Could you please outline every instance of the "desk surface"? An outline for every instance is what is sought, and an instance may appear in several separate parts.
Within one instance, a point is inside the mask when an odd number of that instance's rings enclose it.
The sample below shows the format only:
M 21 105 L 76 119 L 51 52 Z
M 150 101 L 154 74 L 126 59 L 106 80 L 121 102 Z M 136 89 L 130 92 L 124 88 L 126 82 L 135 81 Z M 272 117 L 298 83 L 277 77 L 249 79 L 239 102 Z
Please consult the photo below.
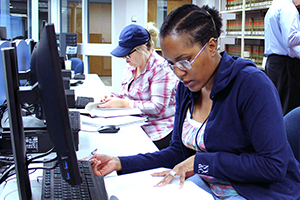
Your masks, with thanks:
M 110 95 L 110 91 L 108 89 L 101 80 L 97 74 L 86 74 L 86 79 L 83 81 L 84 83 L 80 85 L 70 87 L 75 91 L 75 98 L 79 96 L 93 97 L 95 101 L 96 102 L 100 102 L 100 99 L 105 95 Z
M 115 156 L 120 156 L 133 155 L 139 153 L 144 153 L 157 151 L 158 149 L 142 129 L 139 125 L 134 124 L 127 126 L 123 126 L 118 133 L 110 134 L 101 134 L 95 131 L 79 131 L 79 150 L 76 152 L 79 159 L 88 156 L 93 149 L 97 148 L 99 153 Z M 86 79 L 83 84 L 72 88 L 75 90 L 75 96 L 87 96 L 94 97 L 96 102 L 100 98 L 105 94 L 110 94 L 109 90 L 105 88 L 105 86 L 97 75 L 93 74 L 87 74 Z M 16 180 L 7 181 L 7 184 L 0 184 L 0 199 L 11 200 L 15 200 L 19 199 Z M 39 200 L 41 196 L 41 188 L 42 180 L 38 178 L 42 176 L 42 170 L 38 170 L 30 175 L 32 195 L 33 195 L 32 200 Z M 116 174 L 115 172 L 105 177 L 105 179 L 108 185 L 107 189 L 108 195 L 115 190 L 115 184 L 110 181 L 115 179 Z M 119 181 L 121 177 L 118 177 L 118 186 L 120 185 Z M 124 185 L 128 185 L 126 181 Z M 31 164 L 30 167 L 34 167 Z
M 111 134 L 107 134 L 95 132 L 80 131 L 79 138 L 79 150 L 77 153 L 78 158 L 83 158 L 90 154 L 90 152 L 96 148 L 98 149 L 98 153 L 102 153 L 111 155 L 115 156 L 132 155 L 140 153 L 152 152 L 158 150 L 157 148 L 147 135 L 142 129 L 139 125 L 133 125 L 131 126 L 126 126 L 122 127 L 118 133 Z M 72 87 L 75 91 L 75 96 L 87 96 L 94 97 L 95 101 L 96 102 L 101 100 L 99 99 L 105 95 L 110 95 L 110 92 L 96 74 L 86 74 L 86 79 L 83 84 L 78 86 Z
M 79 149 L 77 152 L 77 156 L 79 159 L 88 156 L 93 149 L 98 148 L 98 153 L 102 153 L 110 155 L 119 156 L 133 155 L 139 153 L 153 152 L 158 150 L 154 144 L 141 128 L 139 125 L 131 125 L 122 127 L 118 133 L 110 134 L 101 134 L 97 132 L 93 132 L 79 131 Z M 75 90 L 75 96 L 87 96 L 94 97 L 95 101 L 99 100 L 104 94 L 110 94 L 109 90 L 105 86 L 100 79 L 97 74 L 87 74 L 86 79 L 82 85 L 77 86 L 70 88 Z M 0 199 L 13 200 L 18 199 L 17 184 L 15 179 L 5 184 L 0 185 Z M 42 175 L 42 170 L 38 170 L 30 175 L 32 192 L 33 196 L 32 200 L 40 199 L 41 193 L 41 179 L 38 183 L 37 178 Z M 109 176 L 115 176 L 114 174 Z

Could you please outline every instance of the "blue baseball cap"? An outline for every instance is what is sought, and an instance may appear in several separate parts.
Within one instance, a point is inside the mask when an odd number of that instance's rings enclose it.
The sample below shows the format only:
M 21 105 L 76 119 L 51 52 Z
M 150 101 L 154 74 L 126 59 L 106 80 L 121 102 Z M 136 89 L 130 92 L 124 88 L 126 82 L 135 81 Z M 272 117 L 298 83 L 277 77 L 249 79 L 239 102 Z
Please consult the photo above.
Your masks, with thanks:
M 141 26 L 139 26 L 141 25 L 131 24 L 127 26 L 121 31 L 119 38 L 119 45 L 113 50 L 111 52 L 112 55 L 118 57 L 123 57 L 125 56 L 132 51 L 134 47 L 147 43 L 150 39 L 150 36 L 147 30 Z

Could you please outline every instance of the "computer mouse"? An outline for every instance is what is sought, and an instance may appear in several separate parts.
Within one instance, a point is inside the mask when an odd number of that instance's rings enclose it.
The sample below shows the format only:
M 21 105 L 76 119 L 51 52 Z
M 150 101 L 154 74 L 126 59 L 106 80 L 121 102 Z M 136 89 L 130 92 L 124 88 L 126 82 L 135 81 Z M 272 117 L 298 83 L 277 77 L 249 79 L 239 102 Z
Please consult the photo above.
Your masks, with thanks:
M 120 129 L 121 128 L 115 125 L 107 125 L 99 127 L 97 131 L 100 133 L 117 133 Z
M 78 86 L 79 84 L 83 84 L 83 81 L 79 80 L 78 81 L 70 83 L 70 86 Z

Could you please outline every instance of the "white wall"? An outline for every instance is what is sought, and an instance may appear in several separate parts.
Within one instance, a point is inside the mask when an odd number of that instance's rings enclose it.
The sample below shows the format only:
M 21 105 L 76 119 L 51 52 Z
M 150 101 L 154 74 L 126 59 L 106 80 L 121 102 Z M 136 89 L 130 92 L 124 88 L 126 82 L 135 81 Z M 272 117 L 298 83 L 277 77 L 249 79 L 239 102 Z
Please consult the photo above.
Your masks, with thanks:
M 89 32 L 91 33 L 100 34 L 98 33 L 102 34 L 102 40 L 105 40 L 102 42 L 111 42 L 111 5 L 107 4 L 91 4 L 90 2 L 89 7 Z
M 147 18 L 148 0 L 113 0 L 112 3 L 112 49 L 118 45 L 119 35 L 123 28 L 131 23 L 131 17 L 136 15 L 137 21 L 136 23 L 142 26 L 145 26 L 147 22 Z M 117 92 L 121 91 L 121 83 L 123 72 L 124 67 L 126 63 L 124 59 L 120 58 L 112 57 L 112 91 Z

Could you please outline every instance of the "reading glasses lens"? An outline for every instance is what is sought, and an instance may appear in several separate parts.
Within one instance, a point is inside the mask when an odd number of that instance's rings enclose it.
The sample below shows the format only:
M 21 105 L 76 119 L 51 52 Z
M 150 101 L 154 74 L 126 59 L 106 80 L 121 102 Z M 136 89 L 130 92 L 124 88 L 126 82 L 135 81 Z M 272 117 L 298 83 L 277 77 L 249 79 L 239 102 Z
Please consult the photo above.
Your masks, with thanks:
M 175 67 L 175 66 L 181 70 L 185 71 L 191 69 L 192 67 L 190 62 L 186 60 L 182 60 L 184 61 L 179 61 L 174 64 L 169 64 L 169 67 L 172 68 L 170 69 L 174 71 Z
M 134 50 L 128 53 L 125 57 L 128 59 L 132 58 L 129 56 L 137 50 L 135 48 Z
M 184 70 L 188 70 L 192 68 L 192 66 L 190 62 L 186 60 L 182 60 L 184 61 L 180 61 L 176 63 L 176 65 L 179 69 Z
M 182 60 L 175 63 L 174 65 L 170 64 L 169 65 L 170 67 L 174 72 L 175 66 L 181 70 L 183 71 L 190 70 L 192 68 L 192 64 L 205 48 L 207 44 L 207 42 L 200 50 L 198 53 L 190 63 L 188 60 Z

